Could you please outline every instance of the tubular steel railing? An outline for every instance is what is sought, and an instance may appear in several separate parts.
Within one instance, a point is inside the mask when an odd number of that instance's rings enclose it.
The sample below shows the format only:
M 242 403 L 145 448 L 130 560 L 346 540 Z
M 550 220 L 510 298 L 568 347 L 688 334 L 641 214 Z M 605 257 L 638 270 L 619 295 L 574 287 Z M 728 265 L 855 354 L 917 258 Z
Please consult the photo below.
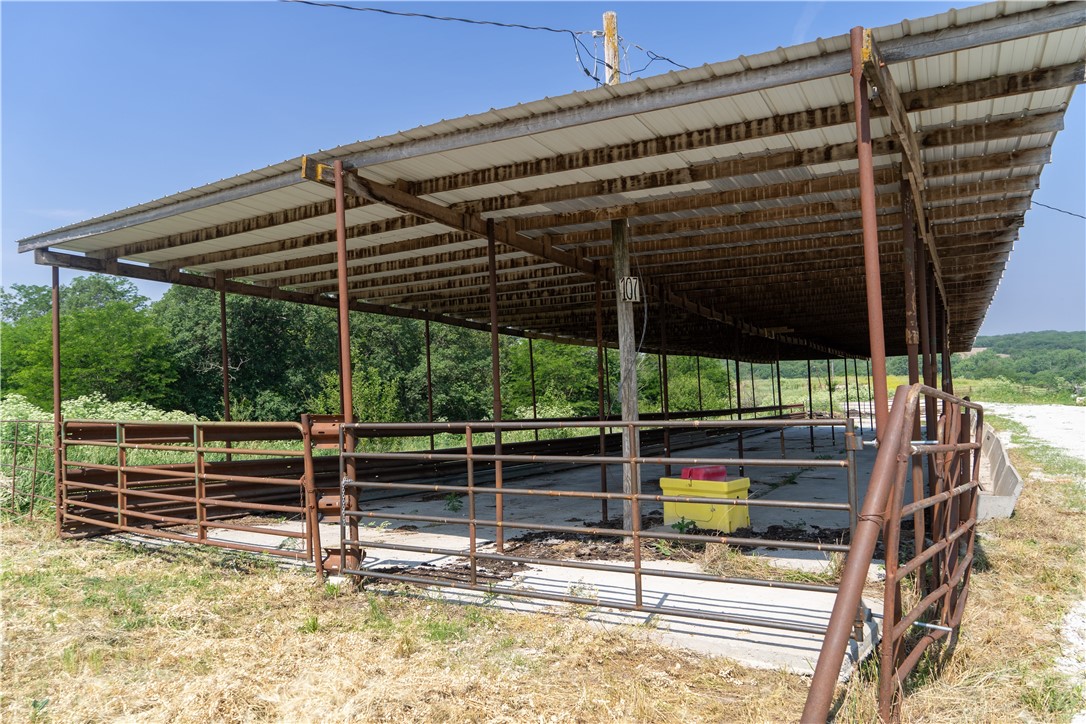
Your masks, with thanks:
M 647 456 L 614 454 L 607 450 L 598 454 L 496 453 L 491 446 L 479 451 L 478 436 L 532 430 L 583 429 L 592 434 L 601 427 L 640 437 L 650 430 L 748 431 L 814 427 L 844 427 L 848 439 L 855 440 L 853 420 L 763 419 L 745 421 L 663 421 L 618 423 L 605 420 L 570 422 L 474 422 L 402 424 L 349 424 L 340 427 L 340 527 L 339 572 L 354 576 L 576 604 L 818 634 L 825 633 L 825 626 L 645 602 L 643 580 L 649 577 L 703 581 L 835 593 L 838 586 L 717 575 L 642 565 L 642 543 L 684 543 L 846 552 L 849 544 L 760 538 L 738 535 L 644 529 L 642 514 L 646 505 L 667 502 L 805 510 L 839 511 L 843 516 L 856 508 L 856 444 L 847 445 L 844 458 L 793 459 L 789 458 Z M 632 472 L 643 465 L 674 466 L 728 465 L 749 467 L 844 469 L 849 503 L 681 496 L 639 493 L 598 490 L 503 486 L 503 467 L 524 464 L 566 466 L 621 466 Z M 588 597 L 571 590 L 566 595 L 504 586 L 496 591 L 479 566 L 498 562 L 559 567 L 629 575 L 633 594 L 624 598 Z M 479 528 L 507 531 L 547 532 L 596 538 L 627 539 L 632 560 L 624 564 L 507 554 L 498 535 L 495 552 L 480 550 Z M 563 501 L 582 500 L 614 501 L 629 506 L 631 527 L 615 529 L 601 523 L 573 526 L 518 519 L 499 503 L 503 498 L 544 497 L 559 507 Z M 465 533 L 454 548 L 359 538 L 363 520 L 462 526 Z M 438 494 L 466 496 L 466 514 L 433 515 L 368 509 L 360 499 L 363 491 L 395 492 L 401 495 Z M 425 566 L 395 570 L 363 565 L 367 548 L 448 557 L 466 563 L 466 575 L 449 577 Z M 433 433 L 450 433 L 464 438 L 464 449 L 444 451 L 386 451 L 368 448 L 387 438 L 428 438 Z M 458 464 L 464 473 L 435 483 L 387 479 L 383 472 L 391 461 L 418 466 Z M 495 501 L 493 518 L 480 514 L 479 499 Z M 478 484 L 481 470 L 494 473 L 491 485 Z M 356 452 L 348 452 L 348 439 L 353 436 Z M 465 484 L 452 484 L 451 478 L 458 477 Z M 855 620 L 861 607 L 852 609 Z
M 36 512 L 45 512 L 52 508 L 54 503 L 53 422 L 38 420 L 0 420 L 0 498 L 0 509 L 11 515 L 26 515 L 32 520 Z
M 308 427 L 295 423 L 196 422 L 192 423 L 133 422 L 69 420 L 62 423 L 57 523 L 61 537 L 82 537 L 109 532 L 127 532 L 174 541 L 186 542 L 312 561 L 321 570 L 312 454 Z M 301 531 L 277 523 L 291 519 L 302 521 Z M 281 519 L 269 524 L 269 515 Z
M 832 704 L 837 680 L 852 622 L 880 534 L 885 547 L 886 573 L 879 664 L 879 712 L 884 722 L 896 717 L 906 678 L 933 644 L 945 638 L 956 642 L 968 593 L 975 538 L 983 416 L 982 406 L 918 384 L 897 389 L 840 587 L 803 714 L 803 722 L 825 721 Z M 928 429 L 924 439 L 912 439 L 918 430 L 921 397 L 944 404 L 935 429 Z M 912 520 L 913 536 L 902 536 L 902 523 Z M 911 473 L 911 502 L 905 503 L 906 485 Z

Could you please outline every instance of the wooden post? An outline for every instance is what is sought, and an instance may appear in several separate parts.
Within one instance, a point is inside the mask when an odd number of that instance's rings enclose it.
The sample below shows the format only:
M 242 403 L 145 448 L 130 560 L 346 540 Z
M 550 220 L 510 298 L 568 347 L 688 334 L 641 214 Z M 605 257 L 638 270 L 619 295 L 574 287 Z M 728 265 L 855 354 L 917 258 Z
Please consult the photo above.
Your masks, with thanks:
M 742 420 L 742 407 L 741 384 L 740 364 L 737 358 L 735 364 L 736 412 L 736 419 Z M 744 457 L 744 449 L 743 430 L 740 426 L 738 430 L 737 445 L 737 457 L 741 459 Z M 739 475 L 743 478 L 745 468 L 741 465 L 739 469 Z
M 637 351 L 632 302 L 623 302 L 621 293 L 616 293 L 620 364 L 620 400 L 623 425 L 623 457 L 631 458 L 639 455 L 639 432 L 637 427 L 628 424 L 639 420 L 636 359 Z M 616 289 L 620 287 L 622 278 L 631 276 L 628 245 L 628 222 L 624 219 L 611 221 L 612 252 Z M 620 83 L 617 17 L 615 13 L 610 11 L 603 14 L 605 57 L 608 85 L 614 85 Z M 632 462 L 624 464 L 623 491 L 625 495 L 640 494 L 641 490 L 638 466 Z M 626 499 L 623 506 L 624 529 L 633 530 L 632 500 Z
M 605 61 L 606 65 L 606 81 L 608 85 L 614 85 L 620 83 L 620 59 L 618 43 L 617 22 L 617 16 L 615 12 L 610 11 L 603 13 Z
M 623 424 L 623 458 L 637 457 L 639 453 L 639 433 L 637 427 L 631 427 L 628 423 L 639 420 L 637 373 L 637 341 L 634 323 L 633 302 L 623 301 L 621 294 L 616 293 L 620 364 L 620 391 L 621 417 Z M 616 220 L 611 222 L 612 250 L 614 262 L 616 288 L 620 287 L 622 278 L 630 276 L 630 263 L 627 242 L 627 220 Z M 641 489 L 637 466 L 632 463 L 625 463 L 623 478 L 623 491 L 626 496 L 640 494 Z M 627 499 L 623 503 L 624 528 L 631 531 L 633 526 L 631 500 Z

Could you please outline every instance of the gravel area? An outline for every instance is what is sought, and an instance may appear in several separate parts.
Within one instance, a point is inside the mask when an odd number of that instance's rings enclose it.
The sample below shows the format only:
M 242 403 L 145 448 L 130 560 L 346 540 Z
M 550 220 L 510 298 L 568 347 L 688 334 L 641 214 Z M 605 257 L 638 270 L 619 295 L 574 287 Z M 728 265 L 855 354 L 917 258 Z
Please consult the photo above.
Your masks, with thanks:
M 1032 436 L 1086 462 L 1086 407 L 1058 405 L 1040 405 L 997 403 L 982 403 L 986 411 L 1012 419 L 1026 426 Z

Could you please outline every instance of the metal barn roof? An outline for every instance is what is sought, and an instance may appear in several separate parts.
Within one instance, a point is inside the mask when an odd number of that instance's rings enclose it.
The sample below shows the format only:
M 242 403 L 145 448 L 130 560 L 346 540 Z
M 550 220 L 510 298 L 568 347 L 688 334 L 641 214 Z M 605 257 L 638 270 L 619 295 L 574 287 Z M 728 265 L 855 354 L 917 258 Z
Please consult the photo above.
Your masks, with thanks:
M 39 262 L 83 269 L 329 305 L 336 291 L 334 194 L 321 177 L 321 167 L 339 159 L 357 180 L 358 193 L 347 198 L 350 292 L 356 309 L 483 327 L 489 319 L 486 222 L 498 229 L 498 305 L 503 331 L 583 343 L 595 340 L 595 280 L 603 280 L 605 340 L 616 339 L 609 222 L 628 218 L 633 269 L 648 288 L 646 349 L 653 349 L 665 324 L 670 352 L 760 359 L 810 356 L 810 352 L 867 356 L 868 339 L 849 38 L 848 34 L 752 56 L 450 120 L 313 154 L 22 240 L 19 251 L 37 250 Z M 1083 81 L 1086 52 L 1086 4 L 1000 1 L 872 30 L 872 35 L 904 105 L 922 165 L 923 210 L 949 316 L 951 349 L 968 350 L 980 327 L 1028 209 L 1075 85 Z M 881 96 L 873 104 L 872 128 L 887 353 L 904 353 L 901 182 L 910 140 L 896 133 Z

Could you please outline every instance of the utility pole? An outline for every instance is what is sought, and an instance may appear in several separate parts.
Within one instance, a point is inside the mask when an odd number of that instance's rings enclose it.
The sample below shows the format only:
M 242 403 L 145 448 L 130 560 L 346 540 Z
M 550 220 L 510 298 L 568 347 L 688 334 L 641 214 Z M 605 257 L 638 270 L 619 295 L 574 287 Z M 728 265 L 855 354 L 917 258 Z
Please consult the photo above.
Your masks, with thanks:
M 608 11 L 603 14 L 605 61 L 607 68 L 606 77 L 608 85 L 615 85 L 621 82 L 617 27 L 617 14 L 613 11 Z
M 625 298 L 623 279 L 630 278 L 630 264 L 628 244 L 628 223 L 625 218 L 611 221 L 612 255 L 616 290 L 617 320 L 620 361 L 620 399 L 621 403 L 623 456 L 627 458 L 637 457 L 639 453 L 639 436 L 637 428 L 628 424 L 638 420 L 638 392 L 636 358 L 637 354 L 633 302 Z M 610 10 L 603 15 L 605 57 L 608 85 L 614 85 L 620 82 L 617 25 L 617 15 Z M 623 465 L 623 494 L 636 496 L 641 490 L 638 466 L 634 462 Z M 625 530 L 633 530 L 634 525 L 632 500 L 625 500 L 623 506 L 623 524 Z

